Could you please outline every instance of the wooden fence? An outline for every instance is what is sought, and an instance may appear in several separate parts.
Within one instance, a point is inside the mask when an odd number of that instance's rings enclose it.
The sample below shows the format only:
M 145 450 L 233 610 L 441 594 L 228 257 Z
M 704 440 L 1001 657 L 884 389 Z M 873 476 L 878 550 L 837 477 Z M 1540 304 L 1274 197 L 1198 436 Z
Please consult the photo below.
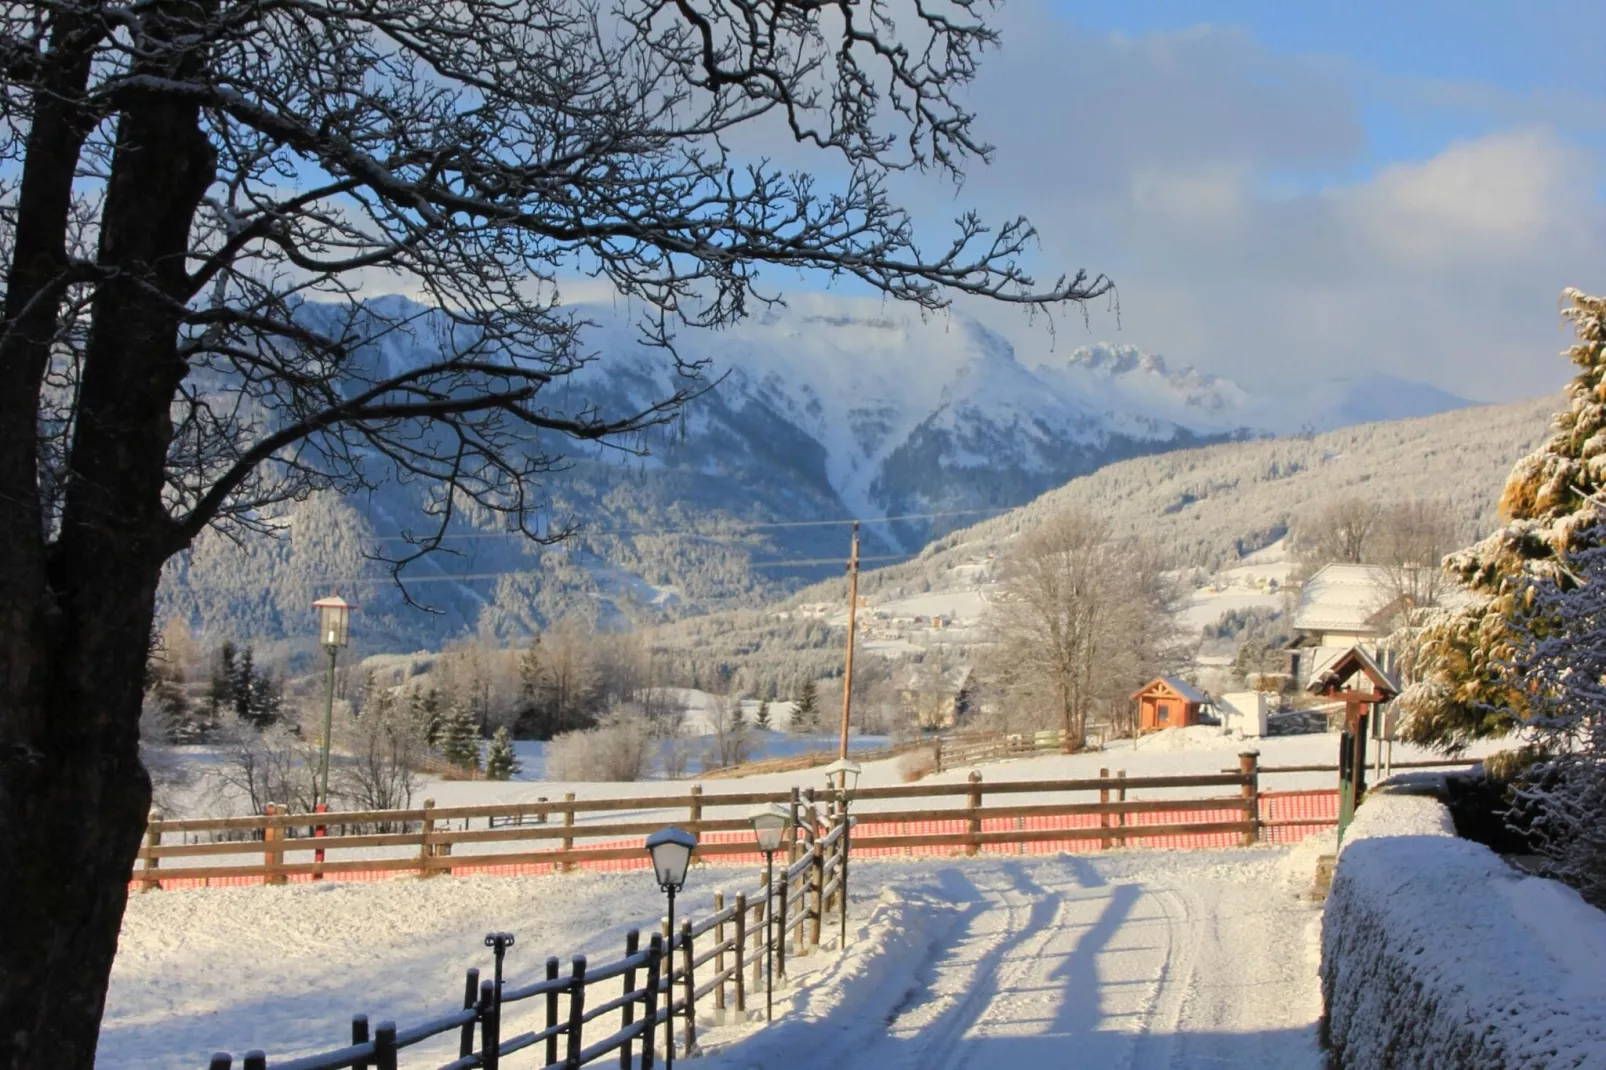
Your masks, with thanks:
M 533 1048 L 540 1066 L 574 1068 L 591 1064 L 617 1052 L 621 1068 L 653 1066 L 659 1024 L 665 1052 L 675 1046 L 678 1022 L 681 1052 L 694 1051 L 698 1004 L 745 1018 L 750 993 L 763 991 L 768 912 L 774 911 L 774 977 L 784 979 L 789 938 L 796 956 L 819 948 L 823 918 L 835 908 L 843 889 L 843 821 L 835 820 L 827 833 L 817 821 L 816 811 L 791 841 L 774 886 L 736 895 L 730 904 L 717 892 L 712 915 L 681 921 L 677 932 L 654 933 L 643 949 L 638 929 L 628 932 L 623 957 L 599 967 L 590 967 L 584 955 L 573 956 L 567 977 L 557 956 L 546 960 L 544 978 L 509 986 L 501 977 L 504 946 L 513 943 L 507 934 L 488 934 L 485 942 L 496 949 L 495 979 L 481 980 L 477 969 L 467 970 L 461 1009 L 404 1029 L 386 1020 L 370 1032 L 367 1014 L 353 1017 L 350 1044 L 317 1055 L 272 1062 L 273 1070 L 396 1070 L 399 1051 L 439 1037 L 457 1035 L 457 1059 L 444 1063 L 442 1070 L 498 1069 L 501 1058 Z M 539 1026 L 503 1038 L 503 1021 L 527 1002 Z M 242 1056 L 243 1070 L 267 1070 L 271 1062 L 259 1049 Z M 208 1070 L 232 1070 L 233 1056 L 223 1052 L 212 1056 Z M 599 991 L 601 986 L 618 979 L 618 995 Z M 615 1029 L 604 1020 L 617 1013 Z
M 321 814 L 268 814 L 234 818 L 152 820 L 131 881 L 136 888 L 268 883 L 325 879 L 369 880 L 408 874 L 426 878 L 446 874 L 536 875 L 584 868 L 623 870 L 649 867 L 640 838 L 672 822 L 699 836 L 698 858 L 703 862 L 760 860 L 744 809 L 758 803 L 789 803 L 803 827 L 824 820 L 814 791 L 704 793 L 699 784 L 685 795 L 555 801 L 452 807 Z M 1217 774 L 1135 777 L 1102 769 L 1099 778 L 988 783 L 975 771 L 966 782 L 863 788 L 856 792 L 852 851 L 866 857 L 1047 852 L 1129 846 L 1202 848 L 1284 840 L 1291 830 L 1336 822 L 1334 792 L 1262 793 L 1258 759 L 1252 752 L 1241 756 L 1238 768 Z M 1155 793 L 1218 788 L 1208 797 L 1162 798 Z M 1011 805 L 1023 793 L 1039 797 Z

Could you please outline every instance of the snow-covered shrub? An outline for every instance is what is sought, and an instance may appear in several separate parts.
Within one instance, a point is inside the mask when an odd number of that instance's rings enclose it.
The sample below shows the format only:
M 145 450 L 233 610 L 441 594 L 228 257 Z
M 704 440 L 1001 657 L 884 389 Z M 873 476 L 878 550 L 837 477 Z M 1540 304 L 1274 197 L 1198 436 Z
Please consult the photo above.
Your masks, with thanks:
M 1434 798 L 1373 791 L 1346 834 L 1323 918 L 1321 981 L 1326 1012 L 1323 1033 L 1339 1070 L 1397 1067 L 1453 1067 L 1464 1070 L 1601 1066 L 1606 1038 L 1606 916 L 1557 881 L 1521 876 L 1486 847 L 1455 837 L 1447 809 Z
M 552 738 L 547 747 L 546 758 L 547 777 L 559 781 L 605 781 L 622 782 L 639 780 L 649 771 L 653 754 L 653 740 L 647 726 L 639 719 L 615 713 L 608 715 L 594 728 L 560 734 Z

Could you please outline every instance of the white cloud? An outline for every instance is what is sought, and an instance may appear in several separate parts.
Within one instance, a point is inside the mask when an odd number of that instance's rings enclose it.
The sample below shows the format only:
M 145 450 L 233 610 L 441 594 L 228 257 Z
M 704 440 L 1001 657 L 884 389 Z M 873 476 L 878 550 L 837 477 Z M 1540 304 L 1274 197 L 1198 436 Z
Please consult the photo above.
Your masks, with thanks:
M 1057 342 L 1061 348 L 1095 338 L 1129 341 L 1245 383 L 1371 372 L 1421 379 L 1472 398 L 1509 399 L 1552 389 L 1567 377 L 1556 311 L 1561 288 L 1606 289 L 1606 211 L 1599 194 L 1605 174 L 1597 157 L 1549 126 L 1527 123 L 1449 145 L 1428 159 L 1395 162 L 1361 178 L 1367 145 L 1355 88 L 1340 62 L 1270 54 L 1241 33 L 1208 29 L 1136 40 L 1083 35 L 1030 3 L 1005 22 L 1005 42 L 975 90 L 983 134 L 999 145 L 996 167 L 976 172 L 959 200 L 981 202 L 992 216 L 1027 213 L 1043 233 L 1042 267 L 1107 271 L 1119 285 L 1121 321 L 1097 307 L 1086 335 L 1078 322 Z M 1044 333 L 999 310 L 966 304 L 1029 350 L 1048 348 Z

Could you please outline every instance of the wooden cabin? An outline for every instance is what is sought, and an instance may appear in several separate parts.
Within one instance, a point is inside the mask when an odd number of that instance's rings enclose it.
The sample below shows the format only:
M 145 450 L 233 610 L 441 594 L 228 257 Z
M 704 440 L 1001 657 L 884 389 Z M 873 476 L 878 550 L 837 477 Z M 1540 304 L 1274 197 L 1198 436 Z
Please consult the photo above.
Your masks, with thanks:
M 1200 723 L 1201 708 L 1209 702 L 1208 696 L 1191 684 L 1179 678 L 1161 676 L 1130 696 L 1139 703 L 1138 726 L 1140 734 L 1175 727 L 1183 727 Z

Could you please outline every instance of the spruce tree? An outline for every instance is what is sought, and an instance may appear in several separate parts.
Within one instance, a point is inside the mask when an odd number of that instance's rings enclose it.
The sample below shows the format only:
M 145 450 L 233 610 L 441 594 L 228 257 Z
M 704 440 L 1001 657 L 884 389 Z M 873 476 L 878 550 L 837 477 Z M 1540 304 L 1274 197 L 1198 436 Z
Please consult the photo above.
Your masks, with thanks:
M 791 729 L 796 732 L 813 732 L 818 730 L 819 720 L 817 685 L 812 678 L 804 683 L 796 700 L 791 722 Z
M 507 781 L 522 770 L 514 750 L 508 729 L 504 726 L 498 728 L 486 750 L 485 759 L 485 772 L 488 780 Z
M 1530 629 L 1534 581 L 1558 583 L 1564 589 L 1573 582 L 1562 560 L 1582 549 L 1606 499 L 1606 300 L 1568 289 L 1563 316 L 1573 322 L 1578 341 L 1566 353 L 1580 370 L 1568 387 L 1569 408 L 1555 416 L 1553 435 L 1536 451 L 1515 464 L 1499 505 L 1506 525 L 1477 544 L 1445 558 L 1445 566 L 1473 596 L 1456 608 L 1432 610 L 1390 641 L 1402 650 L 1409 685 L 1397 701 L 1405 717 L 1402 734 L 1408 740 L 1454 752 L 1479 739 L 1503 736 L 1525 721 L 1527 701 L 1511 670 Z
M 768 730 L 770 726 L 771 715 L 770 708 L 770 703 L 768 699 L 762 699 L 759 703 L 755 717 L 755 724 L 759 729 Z
M 461 701 L 454 701 L 443 721 L 440 734 L 439 749 L 442 756 L 449 763 L 466 771 L 478 771 L 480 764 L 480 741 L 478 728 L 469 709 Z

